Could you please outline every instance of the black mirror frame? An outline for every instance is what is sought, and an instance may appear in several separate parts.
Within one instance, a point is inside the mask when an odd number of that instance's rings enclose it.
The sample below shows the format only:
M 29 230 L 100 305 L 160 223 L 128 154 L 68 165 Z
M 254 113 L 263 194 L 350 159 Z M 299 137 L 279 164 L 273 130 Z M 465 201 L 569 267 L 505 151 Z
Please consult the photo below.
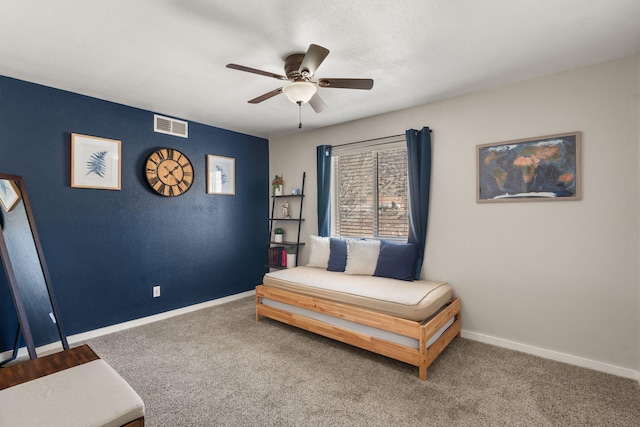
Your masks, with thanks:
M 41 269 L 51 305 L 56 322 L 55 322 L 63 349 L 67 350 L 69 347 L 62 323 L 60 317 L 58 307 L 52 287 L 49 272 L 44 258 L 41 244 L 39 239 L 25 185 L 22 176 L 6 174 L 0 173 L 0 180 L 12 180 L 18 185 L 26 213 Z M 0 255 L 11 291 L 19 321 L 19 325 L 30 359 L 34 359 L 38 357 L 35 344 L 29 323 L 26 310 L 21 297 L 20 288 L 17 282 L 2 228 L 0 226 Z

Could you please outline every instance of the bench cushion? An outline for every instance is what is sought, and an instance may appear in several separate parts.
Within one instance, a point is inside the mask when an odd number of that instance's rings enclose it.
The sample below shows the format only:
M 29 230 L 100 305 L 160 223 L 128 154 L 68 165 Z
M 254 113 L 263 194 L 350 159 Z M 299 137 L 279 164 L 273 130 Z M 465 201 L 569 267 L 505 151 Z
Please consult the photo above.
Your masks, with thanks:
M 27 426 L 63 426 L 67 427 L 80 426 L 100 426 L 115 427 L 120 426 L 144 416 L 144 404 L 142 400 L 129 384 L 103 360 L 95 360 L 5 389 L 0 391 L 0 427 Z

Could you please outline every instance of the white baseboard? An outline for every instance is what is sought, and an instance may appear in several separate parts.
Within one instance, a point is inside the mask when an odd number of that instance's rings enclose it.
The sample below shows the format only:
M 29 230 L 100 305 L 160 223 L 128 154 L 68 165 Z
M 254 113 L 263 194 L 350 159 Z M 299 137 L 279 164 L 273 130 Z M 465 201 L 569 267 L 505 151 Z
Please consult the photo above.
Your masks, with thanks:
M 104 335 L 151 323 L 202 309 L 226 303 L 256 294 L 255 289 L 221 298 L 181 308 L 134 320 L 82 333 L 68 337 L 69 344 L 73 344 Z
M 460 335 L 464 338 L 489 344 L 517 351 L 542 357 L 548 359 L 611 374 L 618 376 L 635 380 L 640 384 L 640 372 L 633 370 L 568 354 L 528 345 L 470 331 L 462 330 Z
M 251 290 L 244 292 L 181 308 L 138 319 L 117 324 L 77 334 L 67 337 L 69 344 L 76 344 L 90 339 L 150 323 L 210 307 L 222 304 L 250 296 L 255 294 L 255 290 Z M 49 344 L 37 348 L 38 354 L 43 354 L 63 349 L 60 344 Z M 12 356 L 13 351 L 7 351 L 0 354 L 0 360 L 6 360 Z M 18 351 L 18 357 L 28 356 L 26 347 L 21 347 Z

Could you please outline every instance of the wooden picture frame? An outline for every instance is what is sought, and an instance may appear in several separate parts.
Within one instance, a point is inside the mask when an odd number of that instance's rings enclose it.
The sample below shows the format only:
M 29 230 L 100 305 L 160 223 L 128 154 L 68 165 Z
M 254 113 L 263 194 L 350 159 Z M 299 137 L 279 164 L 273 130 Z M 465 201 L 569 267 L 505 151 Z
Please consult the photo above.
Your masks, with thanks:
M 0 179 L 0 203 L 4 209 L 7 213 L 11 211 L 17 204 L 21 198 L 20 191 L 17 186 L 13 180 L 4 179 Z
M 476 199 L 478 203 L 529 201 L 574 200 L 581 200 L 581 132 L 571 132 L 503 142 L 478 145 L 476 154 L 477 174 Z
M 78 134 L 73 133 L 71 141 L 71 187 L 78 188 L 84 188 L 117 190 L 121 190 L 121 141 L 97 137 Z
M 235 158 L 213 155 L 207 155 L 207 194 L 235 195 Z

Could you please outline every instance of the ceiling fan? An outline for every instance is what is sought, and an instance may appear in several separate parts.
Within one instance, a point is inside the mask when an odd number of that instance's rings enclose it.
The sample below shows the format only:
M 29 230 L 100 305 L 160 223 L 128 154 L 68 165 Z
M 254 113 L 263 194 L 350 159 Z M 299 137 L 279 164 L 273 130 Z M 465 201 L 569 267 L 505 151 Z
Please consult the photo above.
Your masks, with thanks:
M 309 103 L 316 113 L 326 110 L 327 106 L 317 93 L 317 88 L 336 88 L 370 90 L 374 83 L 372 79 L 332 78 L 321 78 L 316 81 L 311 80 L 317 69 L 328 55 L 330 50 L 318 45 L 311 44 L 306 53 L 297 53 L 287 56 L 284 61 L 284 68 L 286 76 L 231 63 L 225 66 L 229 68 L 252 73 L 290 82 L 284 86 L 273 90 L 248 101 L 249 103 L 256 104 L 271 98 L 282 93 L 292 102 L 297 104 L 301 108 L 302 104 Z

